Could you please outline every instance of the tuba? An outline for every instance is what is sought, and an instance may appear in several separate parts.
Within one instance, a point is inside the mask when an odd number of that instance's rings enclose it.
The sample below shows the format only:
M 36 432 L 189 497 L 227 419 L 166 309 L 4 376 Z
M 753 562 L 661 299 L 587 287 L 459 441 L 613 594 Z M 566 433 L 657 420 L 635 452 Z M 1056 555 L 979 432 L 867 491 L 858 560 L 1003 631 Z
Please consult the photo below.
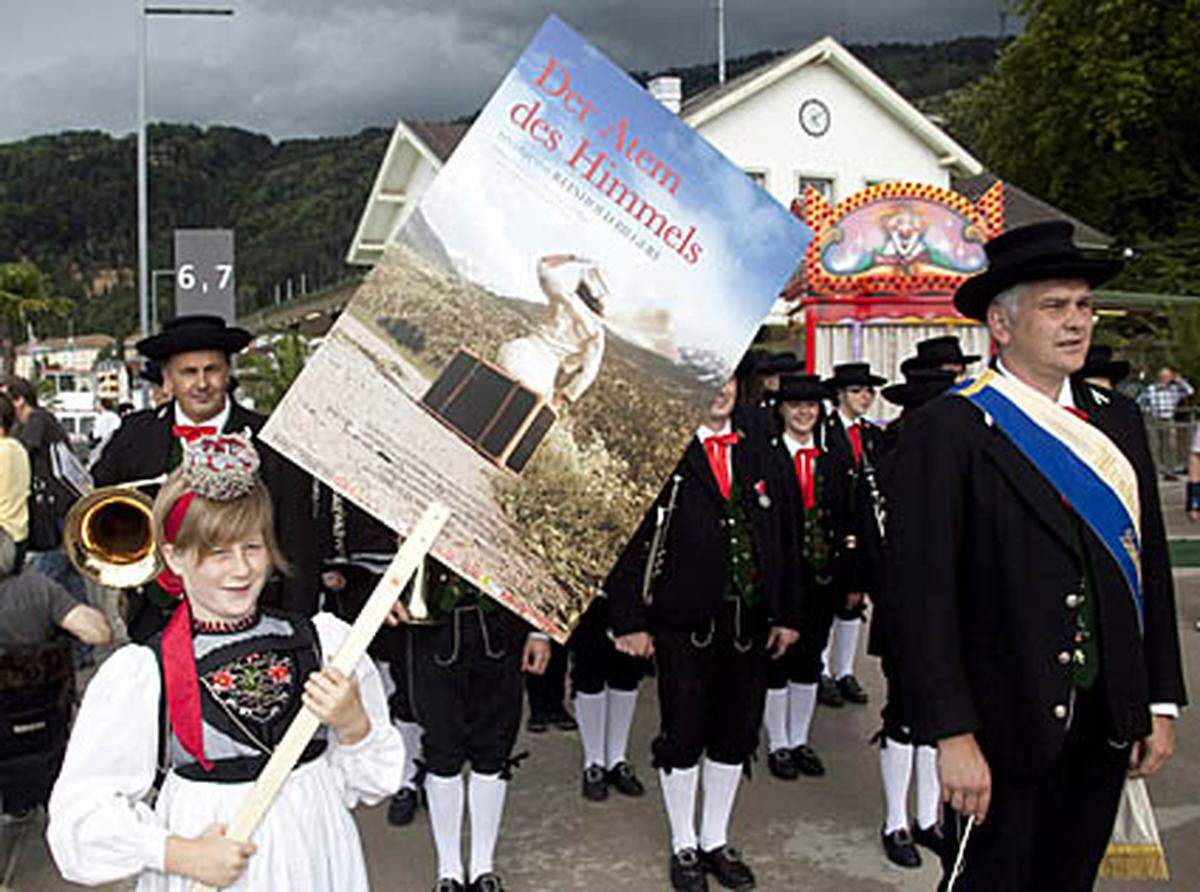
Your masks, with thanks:
M 81 575 L 102 586 L 121 589 L 139 587 L 154 578 L 162 567 L 155 540 L 151 499 L 135 487 L 142 485 L 160 484 L 165 477 L 130 484 L 105 487 L 91 491 L 77 500 L 67 514 L 63 534 L 64 549 L 70 562 Z

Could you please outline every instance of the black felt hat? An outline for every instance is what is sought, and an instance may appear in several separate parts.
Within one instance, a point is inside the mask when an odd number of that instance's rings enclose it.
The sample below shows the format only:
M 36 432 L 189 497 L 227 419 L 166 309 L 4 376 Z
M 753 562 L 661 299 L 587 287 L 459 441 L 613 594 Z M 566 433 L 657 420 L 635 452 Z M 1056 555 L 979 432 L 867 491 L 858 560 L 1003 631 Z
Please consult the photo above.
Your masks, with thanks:
M 164 383 L 162 363 L 158 360 L 154 359 L 147 359 L 138 374 L 140 379 L 161 387 Z
M 770 353 L 757 370 L 758 374 L 766 376 L 773 375 L 789 375 L 802 373 L 805 369 L 804 363 L 798 359 L 793 351 Z
M 1098 285 L 1118 274 L 1123 265 L 1121 260 L 1091 257 L 1084 254 L 1073 242 L 1074 226 L 1067 221 L 1051 221 L 1020 226 L 1003 233 L 984 245 L 989 264 L 986 270 L 966 280 L 958 289 L 954 297 L 955 306 L 964 316 L 986 322 L 987 309 L 992 299 L 1004 290 L 1020 283 L 1056 279 L 1082 279 L 1092 286 Z
M 227 354 L 237 353 L 246 347 L 252 339 L 252 335 L 244 329 L 228 326 L 219 316 L 205 315 L 191 315 L 177 317 L 165 323 L 160 333 L 140 341 L 136 345 L 139 352 L 150 359 L 164 361 L 176 354 L 198 350 L 218 350 Z
M 1073 376 L 1082 379 L 1097 377 L 1107 379 L 1115 386 L 1128 376 L 1131 367 L 1129 361 L 1113 359 L 1111 347 L 1104 345 L 1093 345 L 1088 351 L 1084 366 Z
M 873 387 L 888 383 L 887 379 L 872 373 L 869 364 L 864 362 L 854 362 L 835 365 L 833 369 L 833 376 L 823 382 L 825 386 L 834 390 L 852 386 L 868 386 Z
M 954 383 L 956 375 L 951 371 L 932 368 L 914 368 L 905 371 L 906 382 L 888 386 L 882 390 L 882 396 L 891 403 L 906 408 L 914 408 L 924 404 L 947 390 Z
M 832 398 L 832 394 L 817 375 L 809 374 L 801 375 L 786 375 L 781 378 L 779 389 L 773 395 L 777 403 L 790 402 L 817 402 Z
M 905 360 L 901 365 L 901 372 L 907 374 L 910 370 L 926 368 L 936 368 L 950 364 L 967 366 L 980 360 L 981 356 L 964 354 L 958 339 L 953 334 L 926 339 L 917 343 L 917 354 Z

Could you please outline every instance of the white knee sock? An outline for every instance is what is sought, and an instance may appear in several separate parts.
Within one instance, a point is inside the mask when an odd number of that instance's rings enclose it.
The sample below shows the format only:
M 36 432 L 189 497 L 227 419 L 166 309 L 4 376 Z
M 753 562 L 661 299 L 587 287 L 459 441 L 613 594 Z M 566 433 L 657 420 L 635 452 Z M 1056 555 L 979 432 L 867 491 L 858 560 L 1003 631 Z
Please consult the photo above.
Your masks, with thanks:
M 626 691 L 607 688 L 606 768 L 612 768 L 617 764 L 626 760 L 627 747 L 638 697 L 638 690 Z
M 789 747 L 787 728 L 788 699 L 788 689 L 786 687 L 777 689 L 767 689 L 763 723 L 768 739 L 768 750 L 772 753 Z
M 402 787 L 415 789 L 415 779 L 417 772 L 416 761 L 421 758 L 422 750 L 421 742 L 423 733 L 420 725 L 412 722 L 396 720 L 393 723 L 399 732 L 405 747 L 405 759 L 402 777 Z
M 438 878 L 464 881 L 461 851 L 462 821 L 464 802 L 462 775 L 446 778 L 431 774 L 426 777 L 425 785 L 431 825 L 438 857 Z
M 473 883 L 481 874 L 493 872 L 493 858 L 503 812 L 508 783 L 497 774 L 483 775 L 471 771 L 468 790 L 470 829 L 470 879 Z
M 937 824 L 941 799 L 940 784 L 937 769 L 937 751 L 935 747 L 925 746 L 917 746 L 915 760 L 916 788 L 916 817 L 918 828 L 927 829 Z
M 832 677 L 833 673 L 833 669 L 831 664 L 833 644 L 832 630 L 830 636 L 824 649 L 821 657 L 822 675 Z
M 890 738 L 885 738 L 884 745 L 880 751 L 880 766 L 886 810 L 885 825 L 885 834 L 908 828 L 908 795 L 913 763 L 913 746 L 899 743 Z
M 706 758 L 704 762 L 702 783 L 704 796 L 700 836 L 700 846 L 705 851 L 711 851 L 726 844 L 728 827 L 742 772 L 742 766 L 716 762 Z
M 575 717 L 578 725 L 583 751 L 584 769 L 593 766 L 605 766 L 605 736 L 607 705 L 607 699 L 605 691 L 595 694 L 575 693 Z
M 817 699 L 817 684 L 788 683 L 788 694 L 789 713 L 788 722 L 788 736 L 792 749 L 807 744 Z
M 834 642 L 832 647 L 834 664 L 832 671 L 833 678 L 840 679 L 853 674 L 853 668 L 856 655 L 859 633 L 862 623 L 860 619 L 848 620 L 836 619 L 834 627 Z
M 672 849 L 674 853 L 690 848 L 695 848 L 697 844 L 695 825 L 695 810 L 699 776 L 698 765 L 684 769 L 660 770 L 660 782 L 672 837 Z

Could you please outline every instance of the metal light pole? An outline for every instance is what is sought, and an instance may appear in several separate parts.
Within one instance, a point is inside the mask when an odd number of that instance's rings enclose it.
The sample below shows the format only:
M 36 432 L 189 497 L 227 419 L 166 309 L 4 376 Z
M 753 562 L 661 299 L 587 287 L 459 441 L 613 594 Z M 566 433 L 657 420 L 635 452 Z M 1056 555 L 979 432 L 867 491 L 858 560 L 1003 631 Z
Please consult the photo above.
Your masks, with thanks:
M 726 80 L 726 57 L 725 34 L 725 4 L 724 0 L 717 0 L 717 16 L 718 20 L 717 24 L 718 38 L 718 82 L 723 85 Z
M 154 15 L 181 16 L 191 15 L 212 16 L 233 16 L 234 10 L 228 7 L 171 7 L 145 6 L 145 0 L 135 0 L 136 20 L 135 28 L 138 60 L 138 110 L 137 143 L 138 188 L 137 206 L 139 329 L 143 338 L 150 335 L 149 303 L 148 200 L 147 138 L 146 130 L 147 82 L 147 17 Z

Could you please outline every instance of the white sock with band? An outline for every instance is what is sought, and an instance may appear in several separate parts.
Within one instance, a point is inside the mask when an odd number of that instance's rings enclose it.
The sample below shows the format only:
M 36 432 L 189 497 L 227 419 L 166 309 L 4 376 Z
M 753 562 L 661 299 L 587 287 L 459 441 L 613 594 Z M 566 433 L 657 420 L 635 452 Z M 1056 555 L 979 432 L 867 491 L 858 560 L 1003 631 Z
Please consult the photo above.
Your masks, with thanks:
M 814 684 L 805 684 L 789 683 L 788 688 L 788 737 L 791 748 L 807 745 L 817 699 L 818 686 Z
M 605 765 L 605 744 L 607 701 L 605 691 L 594 694 L 575 693 L 575 718 L 578 726 L 583 752 L 584 768 Z
M 711 851 L 727 844 L 728 827 L 742 773 L 742 765 L 716 762 L 705 758 L 703 770 L 703 807 L 699 842 L 703 851 Z
M 880 751 L 880 766 L 886 811 L 884 832 L 889 834 L 901 829 L 909 829 L 908 811 L 908 796 L 913 764 L 913 747 L 909 744 L 900 743 L 890 738 L 884 738 L 883 745 Z
M 428 774 L 425 783 L 431 826 L 438 858 L 438 879 L 456 879 L 460 884 L 464 880 L 461 849 L 462 839 L 462 821 L 464 806 L 463 780 L 461 774 L 450 778 Z
M 937 768 L 937 751 L 935 747 L 925 746 L 917 746 L 915 762 L 916 806 L 916 818 L 918 827 L 927 830 L 934 826 L 938 821 L 941 798 L 940 784 Z
M 856 656 L 859 634 L 862 623 L 861 619 L 848 620 L 836 619 L 834 624 L 832 655 L 834 663 L 831 673 L 834 680 L 839 680 L 853 674 L 853 669 Z
M 788 703 L 788 689 L 786 687 L 775 689 L 767 689 L 763 723 L 768 739 L 768 751 L 772 753 L 780 750 L 789 748 L 789 742 L 787 725 Z
M 470 826 L 470 879 L 473 883 L 480 875 L 493 872 L 493 859 L 503 812 L 508 783 L 497 774 L 478 774 L 471 771 L 468 790 Z
M 697 765 L 684 769 L 660 770 L 660 782 L 672 837 L 672 849 L 674 853 L 697 846 L 695 823 L 696 800 L 699 781 L 699 769 Z
M 628 742 L 633 722 L 638 696 L 638 690 L 628 691 L 607 688 L 606 768 L 611 768 L 626 760 Z

